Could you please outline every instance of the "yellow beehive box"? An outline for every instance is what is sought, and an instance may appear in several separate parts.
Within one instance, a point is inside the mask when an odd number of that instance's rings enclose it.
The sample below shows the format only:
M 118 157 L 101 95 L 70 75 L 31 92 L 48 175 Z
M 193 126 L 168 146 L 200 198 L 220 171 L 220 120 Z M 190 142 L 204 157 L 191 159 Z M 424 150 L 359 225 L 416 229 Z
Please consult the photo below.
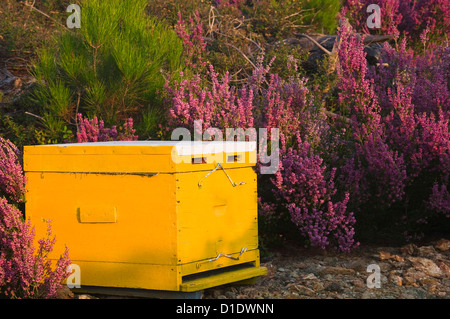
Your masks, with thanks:
M 52 230 L 58 239 L 54 252 L 60 254 L 68 245 L 72 263 L 80 266 L 81 286 L 131 288 L 188 292 L 197 291 L 214 286 L 256 277 L 267 271 L 259 262 L 257 215 L 257 179 L 253 169 L 256 159 L 256 145 L 252 142 L 176 142 L 138 141 L 133 142 L 109 142 L 30 146 L 24 147 L 24 168 L 27 179 L 26 216 L 36 228 L 36 238 L 42 238 L 46 230 L 46 220 L 52 220 Z M 60 256 L 52 255 L 53 260 Z

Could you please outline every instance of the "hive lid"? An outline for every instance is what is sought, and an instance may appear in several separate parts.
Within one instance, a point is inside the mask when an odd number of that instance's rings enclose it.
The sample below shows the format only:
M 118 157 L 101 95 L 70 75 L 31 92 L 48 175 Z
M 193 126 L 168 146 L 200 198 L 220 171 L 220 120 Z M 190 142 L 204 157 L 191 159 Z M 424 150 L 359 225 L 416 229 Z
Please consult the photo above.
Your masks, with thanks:
M 256 162 L 256 142 L 206 141 L 113 141 L 109 142 L 102 142 L 24 146 L 24 171 L 84 172 L 147 173 L 193 171 L 213 169 L 219 163 L 225 167 L 237 167 L 254 166 Z

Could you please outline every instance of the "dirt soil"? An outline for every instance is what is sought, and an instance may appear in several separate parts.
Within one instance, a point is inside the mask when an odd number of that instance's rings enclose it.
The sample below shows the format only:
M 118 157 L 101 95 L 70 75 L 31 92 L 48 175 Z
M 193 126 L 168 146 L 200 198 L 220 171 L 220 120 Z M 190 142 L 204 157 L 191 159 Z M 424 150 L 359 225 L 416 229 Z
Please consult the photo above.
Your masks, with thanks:
M 350 254 L 310 249 L 288 244 L 281 249 L 273 250 L 269 256 L 262 258 L 261 265 L 268 268 L 268 274 L 259 278 L 252 285 L 229 285 L 206 289 L 203 295 L 203 299 L 387 299 L 450 299 L 450 240 L 441 239 L 419 246 L 412 244 L 400 247 L 360 246 Z M 79 294 L 71 295 L 67 298 L 83 299 L 112 298 L 107 296 Z
M 373 247 L 363 246 L 356 249 L 350 254 L 334 252 L 326 252 L 290 246 L 285 247 L 281 250 L 273 253 L 271 257 L 262 260 L 262 265 L 268 268 L 268 274 L 260 278 L 254 285 L 246 286 L 226 286 L 205 290 L 204 298 L 226 299 L 267 298 L 298 299 L 450 299 L 450 240 L 442 239 L 423 246 L 418 246 L 411 244 L 401 247 Z M 379 285 L 376 284 L 376 272 L 379 268 Z

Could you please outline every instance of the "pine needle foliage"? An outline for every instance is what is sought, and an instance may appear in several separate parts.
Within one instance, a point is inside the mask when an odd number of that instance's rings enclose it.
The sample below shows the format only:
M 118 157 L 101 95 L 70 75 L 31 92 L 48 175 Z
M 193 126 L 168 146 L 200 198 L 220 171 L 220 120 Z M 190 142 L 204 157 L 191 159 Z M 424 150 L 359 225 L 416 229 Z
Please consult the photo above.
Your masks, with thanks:
M 173 30 L 155 18 L 145 15 L 147 0 L 120 1 L 82 0 L 80 4 L 81 10 L 81 29 L 68 29 L 56 36 L 40 50 L 32 71 L 37 80 L 38 85 L 33 95 L 33 99 L 41 108 L 41 115 L 45 129 L 57 140 L 59 134 L 67 124 L 76 124 L 78 112 L 90 118 L 99 117 L 109 126 L 121 123 L 127 118 L 134 117 L 139 135 L 144 138 L 157 128 L 159 108 L 161 104 L 160 94 L 165 82 L 165 74 L 172 74 L 181 68 L 182 43 Z

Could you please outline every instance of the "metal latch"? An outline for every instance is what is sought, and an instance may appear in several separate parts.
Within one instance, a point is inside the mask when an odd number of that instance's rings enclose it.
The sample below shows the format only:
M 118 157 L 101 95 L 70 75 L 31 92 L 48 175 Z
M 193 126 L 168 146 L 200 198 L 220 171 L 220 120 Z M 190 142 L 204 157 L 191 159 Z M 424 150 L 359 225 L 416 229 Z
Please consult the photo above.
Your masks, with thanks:
M 202 183 L 205 178 L 206 180 L 206 178 L 220 167 L 223 171 L 234 188 L 235 187 L 241 185 L 247 184 L 245 182 L 241 182 L 238 184 L 234 183 L 231 178 L 227 173 L 226 171 L 220 163 L 218 163 L 217 166 L 201 179 L 198 183 L 199 188 L 203 187 L 202 186 Z
M 247 248 L 245 247 L 243 247 L 240 252 L 239 256 L 238 257 L 234 257 L 223 253 L 219 253 L 215 258 L 210 259 L 206 261 L 200 262 L 196 264 L 197 269 L 200 268 L 201 264 L 215 261 L 219 259 L 221 257 L 225 257 L 229 258 L 233 260 L 239 260 L 242 254 L 246 252 L 247 250 Z

